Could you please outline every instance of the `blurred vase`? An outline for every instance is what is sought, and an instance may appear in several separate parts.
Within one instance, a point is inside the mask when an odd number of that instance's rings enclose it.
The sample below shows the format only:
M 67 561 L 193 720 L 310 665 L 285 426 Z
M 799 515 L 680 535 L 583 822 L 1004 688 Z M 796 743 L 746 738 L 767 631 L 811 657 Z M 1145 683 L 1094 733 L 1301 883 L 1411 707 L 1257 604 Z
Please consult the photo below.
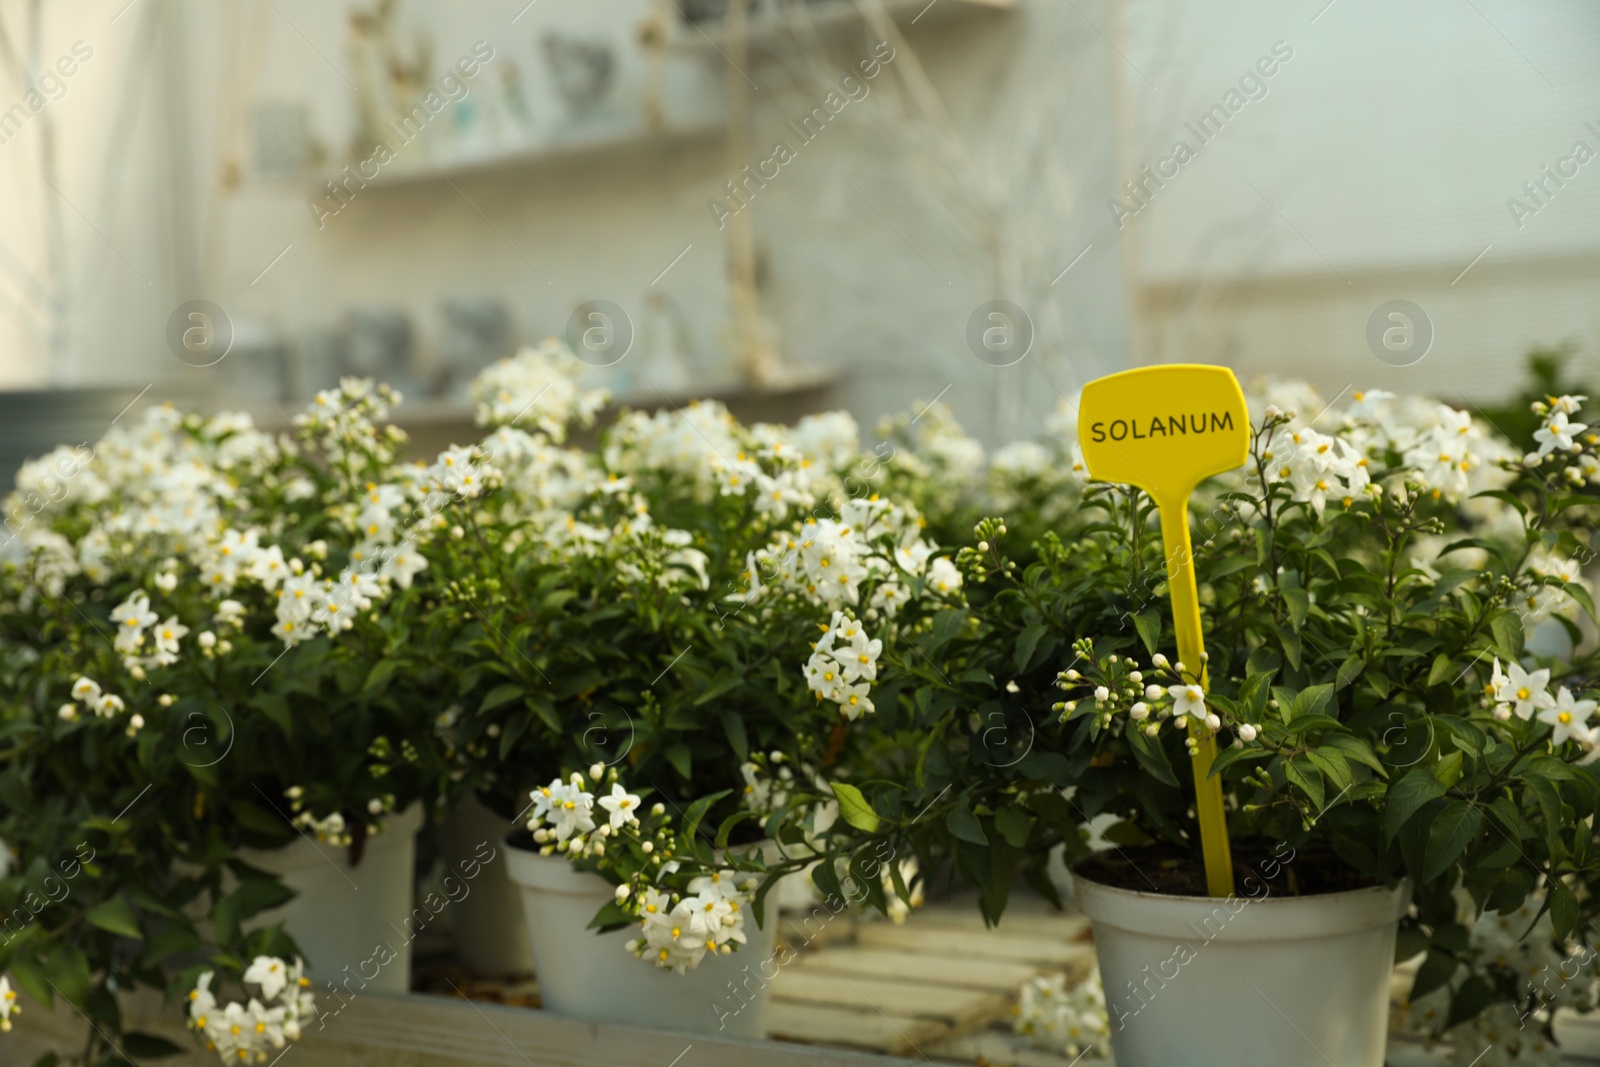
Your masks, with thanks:
M 520 894 L 507 871 L 503 838 L 510 824 L 469 795 L 454 809 L 446 825 L 443 858 L 447 869 L 461 869 L 471 858 L 480 856 L 480 847 L 486 842 L 499 853 L 499 860 L 485 863 L 469 895 L 456 906 L 454 917 L 458 957 L 474 974 L 492 976 L 527 975 L 535 971 Z

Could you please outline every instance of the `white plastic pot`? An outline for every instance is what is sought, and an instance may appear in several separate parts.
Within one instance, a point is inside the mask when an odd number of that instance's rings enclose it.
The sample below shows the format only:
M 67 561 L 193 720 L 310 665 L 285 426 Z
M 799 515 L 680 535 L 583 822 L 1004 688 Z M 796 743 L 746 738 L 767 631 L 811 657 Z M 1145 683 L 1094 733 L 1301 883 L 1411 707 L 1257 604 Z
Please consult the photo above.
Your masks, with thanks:
M 1113 888 L 1073 873 L 1078 904 L 1091 922 L 1107 1004 L 1114 1057 L 1119 1067 L 1229 1067 L 1304 1064 L 1322 1067 L 1383 1067 L 1397 921 L 1409 906 L 1408 886 L 1380 887 L 1305 897 L 1277 896 L 1259 881 L 1257 895 L 1217 899 L 1171 896 Z
M 534 969 L 520 890 L 510 879 L 505 865 L 506 847 L 502 840 L 511 824 L 469 795 L 451 812 L 444 857 L 447 869 L 454 871 L 466 867 L 473 858 L 481 858 L 485 842 L 499 854 L 495 860 L 482 864 L 480 874 L 471 882 L 471 893 L 452 907 L 458 956 L 475 974 L 504 976 L 530 974 Z
M 367 839 L 359 866 L 350 866 L 348 849 L 320 843 L 305 836 L 282 849 L 272 851 L 240 850 L 239 857 L 252 866 L 276 874 L 298 894 L 282 907 L 261 914 L 248 924 L 254 928 L 281 921 L 306 955 L 308 975 L 319 983 L 332 982 L 351 991 L 408 992 L 410 979 L 411 941 L 433 916 L 426 907 L 413 914 L 414 839 L 423 819 L 420 804 L 388 818 L 384 831 Z
M 781 962 L 774 954 L 776 914 L 769 909 L 765 928 L 758 928 L 752 918 L 746 922 L 747 943 L 728 956 L 705 957 L 699 966 L 679 975 L 634 957 L 624 946 L 637 935 L 636 927 L 602 934 L 588 928 L 597 911 L 613 898 L 614 887 L 597 875 L 574 870 L 567 860 L 507 845 L 504 850 L 510 878 L 520 887 L 540 995 L 545 1008 L 568 1016 L 683 1031 L 747 1037 L 762 1037 L 770 981 Z

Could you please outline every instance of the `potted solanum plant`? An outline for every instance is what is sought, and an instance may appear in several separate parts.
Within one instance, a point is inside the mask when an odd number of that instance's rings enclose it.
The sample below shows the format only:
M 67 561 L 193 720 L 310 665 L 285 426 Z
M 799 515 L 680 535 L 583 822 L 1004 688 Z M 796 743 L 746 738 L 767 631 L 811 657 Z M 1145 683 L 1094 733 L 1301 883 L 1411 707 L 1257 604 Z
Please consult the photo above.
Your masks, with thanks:
M 832 837 L 851 865 L 870 861 L 885 840 L 977 885 L 985 915 L 999 921 L 1014 872 L 1051 897 L 1043 856 L 1064 843 L 1082 906 L 1095 921 L 1117 1061 L 1137 1065 L 1178 1046 L 1186 1063 L 1316 1060 L 1318 1052 L 1340 1066 L 1381 1062 L 1390 960 L 1426 952 L 1413 996 L 1429 1000 L 1443 1029 L 1515 1001 L 1520 1022 L 1550 1039 L 1550 1011 L 1503 965 L 1480 965 L 1468 932 L 1479 916 L 1513 917 L 1530 902 L 1551 921 L 1547 943 L 1571 947 L 1595 911 L 1600 859 L 1590 819 L 1600 796 L 1590 650 L 1564 662 L 1535 662 L 1523 645 L 1532 622 L 1591 610 L 1577 567 L 1590 551 L 1569 518 L 1585 508 L 1597 440 L 1578 425 L 1580 397 L 1549 398 L 1535 440 L 1516 450 L 1467 412 L 1372 391 L 1336 410 L 1266 407 L 1256 415 L 1246 469 L 1213 482 L 1192 515 L 1207 661 L 1179 663 L 1166 610 L 1166 562 L 1147 496 L 1091 484 L 1071 525 L 1032 547 L 1038 562 L 1016 564 L 1002 519 L 983 520 L 957 558 L 968 600 L 882 658 L 872 694 L 881 711 L 894 693 L 903 742 L 878 779 L 860 784 L 870 809 Z M 1236 891 L 1225 899 L 1207 898 L 1189 750 L 1203 735 L 1224 746 L 1211 771 L 1222 782 Z
M 590 451 L 563 447 L 561 430 L 583 395 L 572 388 L 582 365 L 552 346 L 494 367 L 482 411 L 491 431 L 477 447 L 484 495 L 460 513 L 455 531 L 426 550 L 440 602 L 401 655 L 400 676 L 440 687 L 450 747 L 466 780 L 507 823 L 527 824 L 510 839 L 509 870 L 522 887 L 544 1003 L 564 1012 L 759 1034 L 762 1002 L 733 1012 L 729 984 L 772 954 L 763 888 L 814 860 L 813 836 L 826 830 L 835 802 L 829 783 L 860 744 L 869 702 L 822 699 L 787 666 L 819 640 L 818 608 L 852 605 L 894 573 L 907 577 L 898 594 L 913 597 L 928 566 L 955 583 L 953 566 L 923 540 L 915 512 L 876 496 L 850 497 L 844 480 L 862 461 L 855 424 L 844 415 L 811 416 L 793 427 L 740 425 L 716 402 L 653 414 L 625 412 Z M 522 412 L 536 402 L 550 417 L 531 425 Z M 568 396 L 567 411 L 545 404 L 552 396 Z M 852 680 L 871 670 L 854 662 Z
M 276 918 L 285 920 L 322 979 L 366 957 L 377 931 L 386 938 L 411 909 L 411 831 L 449 781 L 432 745 L 433 709 L 370 685 L 383 646 L 426 592 L 412 581 L 426 563 L 413 546 L 431 536 L 454 495 L 449 464 L 402 466 L 394 458 L 404 436 L 382 424 L 395 395 L 385 387 L 349 380 L 317 398 L 291 435 L 269 436 L 238 414 L 201 417 L 159 407 L 110 430 L 93 448 L 61 449 L 20 471 L 0 584 L 0 658 L 7 673 L 7 819 L 51 809 L 93 831 L 48 838 L 5 829 L 30 874 L 68 839 L 86 838 L 100 861 L 84 867 L 113 895 L 114 928 L 91 911 L 54 908 L 37 945 L 22 938 L 9 955 L 19 985 L 35 996 L 49 985 L 31 980 L 69 945 L 95 978 L 94 1001 L 110 1004 L 108 989 L 172 981 L 189 991 L 200 973 L 192 922 L 215 910 L 214 937 L 229 956 L 211 970 L 240 980 L 255 954 L 293 960 L 296 944 L 280 932 L 251 933 Z M 133 939 L 160 930 L 139 970 L 126 972 L 108 931 Z M 370 890 L 358 903 L 339 869 L 361 864 Z M 383 976 L 389 988 L 406 988 L 406 965 L 397 961 Z M 318 900 L 317 881 L 338 881 Z

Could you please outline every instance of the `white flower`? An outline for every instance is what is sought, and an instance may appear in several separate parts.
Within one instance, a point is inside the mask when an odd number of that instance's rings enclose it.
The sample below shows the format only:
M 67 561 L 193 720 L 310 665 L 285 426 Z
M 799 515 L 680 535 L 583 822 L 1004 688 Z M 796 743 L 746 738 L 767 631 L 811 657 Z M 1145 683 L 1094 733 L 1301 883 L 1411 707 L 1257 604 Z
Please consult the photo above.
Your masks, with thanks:
M 634 813 L 640 803 L 641 797 L 628 793 L 620 783 L 613 783 L 611 795 L 599 798 L 598 802 L 600 807 L 609 813 L 609 825 L 614 830 L 621 828 L 636 817 Z
M 1559 745 L 1569 740 L 1591 743 L 1591 731 L 1587 724 L 1597 706 L 1597 702 L 1593 700 L 1576 701 L 1567 687 L 1561 686 L 1558 691 L 1554 704 L 1538 711 L 1538 720 L 1553 727 L 1552 744 Z
M 564 842 L 577 833 L 586 833 L 596 828 L 592 813 L 595 799 L 593 795 L 582 790 L 579 786 L 557 780 L 551 784 L 551 804 L 548 820 L 552 825 L 558 841 Z
M 10 1032 L 13 1027 L 10 1017 L 18 1008 L 16 1001 L 16 994 L 10 985 L 9 978 L 5 976 L 0 976 L 0 1032 Z
M 857 685 L 841 687 L 840 709 L 849 720 L 856 720 L 861 714 L 875 712 L 875 706 L 868 696 L 869 688 L 867 684 L 863 683 Z
M 1543 457 L 1558 449 L 1570 452 L 1574 446 L 1573 435 L 1581 433 L 1588 428 L 1586 424 L 1569 423 L 1567 412 L 1563 410 L 1556 410 L 1550 416 L 1544 427 L 1534 433 L 1534 439 L 1540 443 L 1538 455 Z
M 1205 716 L 1204 692 L 1198 684 L 1171 685 L 1166 692 L 1174 699 L 1173 715 L 1176 720 L 1181 720 L 1188 715 L 1203 720 Z
M 150 608 L 148 596 L 142 591 L 138 591 L 112 610 L 111 617 L 117 628 L 114 644 L 118 651 L 127 656 L 137 651 L 143 643 L 145 630 L 156 622 L 158 617 Z
M 953 593 L 962 587 L 962 577 L 953 563 L 947 557 L 938 557 L 929 565 L 926 578 L 928 587 L 941 593 Z
M 169 616 L 167 620 L 155 629 L 155 645 L 158 653 L 175 654 L 179 651 L 179 640 L 189 633 L 189 628 L 179 623 L 176 616 Z
M 243 980 L 247 983 L 254 983 L 260 988 L 262 996 L 267 1000 L 274 1000 L 287 982 L 286 968 L 282 960 L 274 957 L 256 956 L 244 973 Z
M 1505 678 L 1494 696 L 1498 702 L 1510 705 L 1512 711 L 1523 720 L 1530 720 L 1537 710 L 1552 706 L 1553 701 L 1547 689 L 1550 673 L 1547 668 L 1527 673 L 1518 663 L 1509 663 Z
M 85 677 L 79 677 L 74 683 L 71 693 L 74 699 L 92 704 L 98 700 L 102 692 L 100 686 L 95 682 Z

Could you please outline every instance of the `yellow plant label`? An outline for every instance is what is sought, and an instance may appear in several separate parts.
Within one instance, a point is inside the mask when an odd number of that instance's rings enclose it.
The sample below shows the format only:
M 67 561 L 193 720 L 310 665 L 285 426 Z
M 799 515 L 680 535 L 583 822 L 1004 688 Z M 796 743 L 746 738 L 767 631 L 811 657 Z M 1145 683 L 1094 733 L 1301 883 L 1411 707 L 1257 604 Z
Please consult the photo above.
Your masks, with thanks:
M 1243 394 L 1231 369 L 1202 365 L 1165 365 L 1135 369 L 1092 381 L 1083 391 L 1079 415 L 1079 440 L 1088 470 L 1094 479 L 1134 485 L 1146 491 L 1163 507 L 1185 499 L 1202 479 L 1242 466 L 1248 458 L 1250 426 Z
M 1238 468 L 1248 461 L 1251 430 L 1243 394 L 1232 371 L 1224 367 L 1184 364 L 1140 368 L 1097 379 L 1084 387 L 1079 412 L 1079 441 L 1092 479 L 1136 486 L 1148 493 L 1159 507 L 1176 642 L 1186 681 L 1207 686 L 1204 649 L 1188 519 L 1188 501 L 1193 489 L 1205 478 Z M 1228 897 L 1234 888 L 1221 782 L 1209 774 L 1216 754 L 1215 739 L 1204 726 L 1191 720 L 1196 806 L 1209 892 L 1213 897 Z

